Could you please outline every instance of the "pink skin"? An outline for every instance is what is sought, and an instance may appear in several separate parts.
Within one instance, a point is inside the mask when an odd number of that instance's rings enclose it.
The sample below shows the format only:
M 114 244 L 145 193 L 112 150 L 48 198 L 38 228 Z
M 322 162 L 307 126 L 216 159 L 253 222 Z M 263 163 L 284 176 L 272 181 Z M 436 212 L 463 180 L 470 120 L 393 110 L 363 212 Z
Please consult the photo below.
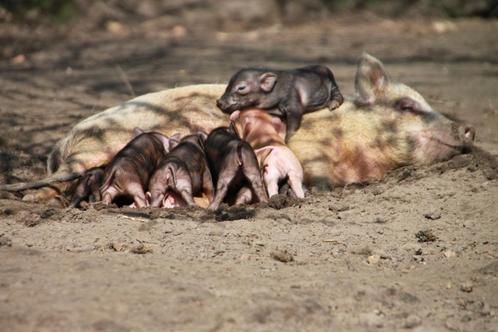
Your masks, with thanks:
M 263 162 L 262 168 L 263 172 L 263 176 L 267 189 L 269 197 L 271 197 L 278 194 L 278 182 L 286 178 L 287 178 L 290 187 L 298 198 L 304 198 L 304 192 L 302 184 L 303 180 L 303 170 L 299 161 L 291 150 L 285 146 L 269 146 L 256 151 L 256 155 L 259 156 L 261 150 L 270 149 L 270 153 L 266 157 Z
M 170 191 L 168 191 L 165 195 L 162 202 L 162 207 L 165 208 L 169 208 L 186 207 L 187 205 L 183 199 L 177 193 Z
M 303 169 L 300 162 L 295 155 L 285 144 L 285 126 L 279 118 L 274 117 L 263 111 L 255 109 L 233 112 L 229 120 L 234 121 L 240 136 L 251 144 L 255 151 L 257 157 L 263 172 L 263 178 L 270 198 L 278 193 L 278 183 L 286 178 L 291 188 L 298 198 L 304 198 L 304 192 L 302 184 L 304 175 Z

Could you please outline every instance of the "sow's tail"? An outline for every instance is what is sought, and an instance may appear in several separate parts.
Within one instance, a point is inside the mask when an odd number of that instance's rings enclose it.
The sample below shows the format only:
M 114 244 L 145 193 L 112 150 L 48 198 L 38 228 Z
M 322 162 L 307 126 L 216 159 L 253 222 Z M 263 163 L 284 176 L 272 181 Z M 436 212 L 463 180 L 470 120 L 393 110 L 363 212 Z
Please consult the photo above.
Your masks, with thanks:
M 49 186 L 55 183 L 60 182 L 70 181 L 78 178 L 85 174 L 85 172 L 55 172 L 55 173 L 43 179 L 37 181 L 29 182 L 24 182 L 12 184 L 0 185 L 0 191 L 9 191 L 14 192 L 21 191 L 29 189 L 36 189 L 44 187 Z

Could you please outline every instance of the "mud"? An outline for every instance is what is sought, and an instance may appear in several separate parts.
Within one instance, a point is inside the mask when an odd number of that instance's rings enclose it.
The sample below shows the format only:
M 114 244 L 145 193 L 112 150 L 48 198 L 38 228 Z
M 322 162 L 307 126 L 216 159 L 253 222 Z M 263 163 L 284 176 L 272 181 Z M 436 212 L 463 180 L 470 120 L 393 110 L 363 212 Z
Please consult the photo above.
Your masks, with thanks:
M 0 51 L 0 182 L 13 182 L 43 177 L 47 152 L 78 120 L 139 94 L 192 83 L 225 82 L 237 67 L 259 65 L 284 68 L 319 62 L 331 67 L 345 95 L 352 93 L 355 60 L 364 49 L 383 61 L 394 78 L 419 90 L 435 109 L 477 127 L 477 149 L 444 162 L 426 166 L 406 166 L 394 171 L 382 181 L 321 191 L 314 187 L 303 201 L 276 195 L 267 205 L 232 207 L 211 214 L 202 209 L 128 209 L 90 204 L 81 209 L 65 209 L 21 202 L 20 195 L 3 193 L 0 202 L 0 329 L 10 331 L 104 331 L 163 330 L 188 331 L 319 331 L 323 330 L 388 331 L 411 329 L 418 331 L 496 331 L 498 327 L 498 135 L 498 45 L 496 41 L 497 21 L 395 21 L 364 17 L 339 17 L 331 21 L 293 27 L 274 26 L 244 33 L 212 32 L 166 28 L 157 21 L 87 34 L 76 31 L 56 32 L 41 27 L 34 32 L 13 24 L 0 25 L 3 42 Z

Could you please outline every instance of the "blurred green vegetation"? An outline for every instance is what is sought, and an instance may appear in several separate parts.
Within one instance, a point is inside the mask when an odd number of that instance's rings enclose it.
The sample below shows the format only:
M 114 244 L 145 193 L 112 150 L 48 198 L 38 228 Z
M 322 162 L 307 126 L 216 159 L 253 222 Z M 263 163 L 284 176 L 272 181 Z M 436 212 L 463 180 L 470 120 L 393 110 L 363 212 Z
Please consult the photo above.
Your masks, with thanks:
M 26 20 L 38 20 L 46 18 L 50 19 L 54 19 L 61 22 L 70 20 L 76 13 L 76 7 L 73 0 L 0 0 L 0 7 L 12 14 L 15 18 Z

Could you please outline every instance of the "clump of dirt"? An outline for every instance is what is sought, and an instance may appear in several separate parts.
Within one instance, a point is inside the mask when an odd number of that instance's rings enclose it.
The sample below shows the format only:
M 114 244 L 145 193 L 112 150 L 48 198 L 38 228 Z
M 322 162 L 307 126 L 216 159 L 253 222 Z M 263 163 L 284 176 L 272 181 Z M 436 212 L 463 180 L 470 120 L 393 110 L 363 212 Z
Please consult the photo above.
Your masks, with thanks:
M 301 199 L 291 197 L 287 195 L 278 194 L 271 197 L 267 204 L 268 206 L 269 207 L 278 210 L 298 205 L 303 202 L 302 201 Z
M 438 239 L 431 229 L 426 229 L 428 230 L 421 230 L 415 234 L 416 239 L 417 237 L 418 242 L 433 242 L 437 240 Z
M 224 209 L 222 208 L 215 212 L 215 217 L 214 217 L 216 221 L 228 221 L 253 218 L 256 214 L 255 209 L 251 207 L 241 206 L 234 206 Z
M 7 246 L 7 247 L 11 247 L 12 245 L 12 241 L 11 239 L 7 237 L 2 234 L 0 234 L 0 247 Z
M 270 254 L 270 256 L 275 260 L 284 263 L 292 262 L 294 259 L 293 255 L 288 251 L 286 250 L 274 249 Z

